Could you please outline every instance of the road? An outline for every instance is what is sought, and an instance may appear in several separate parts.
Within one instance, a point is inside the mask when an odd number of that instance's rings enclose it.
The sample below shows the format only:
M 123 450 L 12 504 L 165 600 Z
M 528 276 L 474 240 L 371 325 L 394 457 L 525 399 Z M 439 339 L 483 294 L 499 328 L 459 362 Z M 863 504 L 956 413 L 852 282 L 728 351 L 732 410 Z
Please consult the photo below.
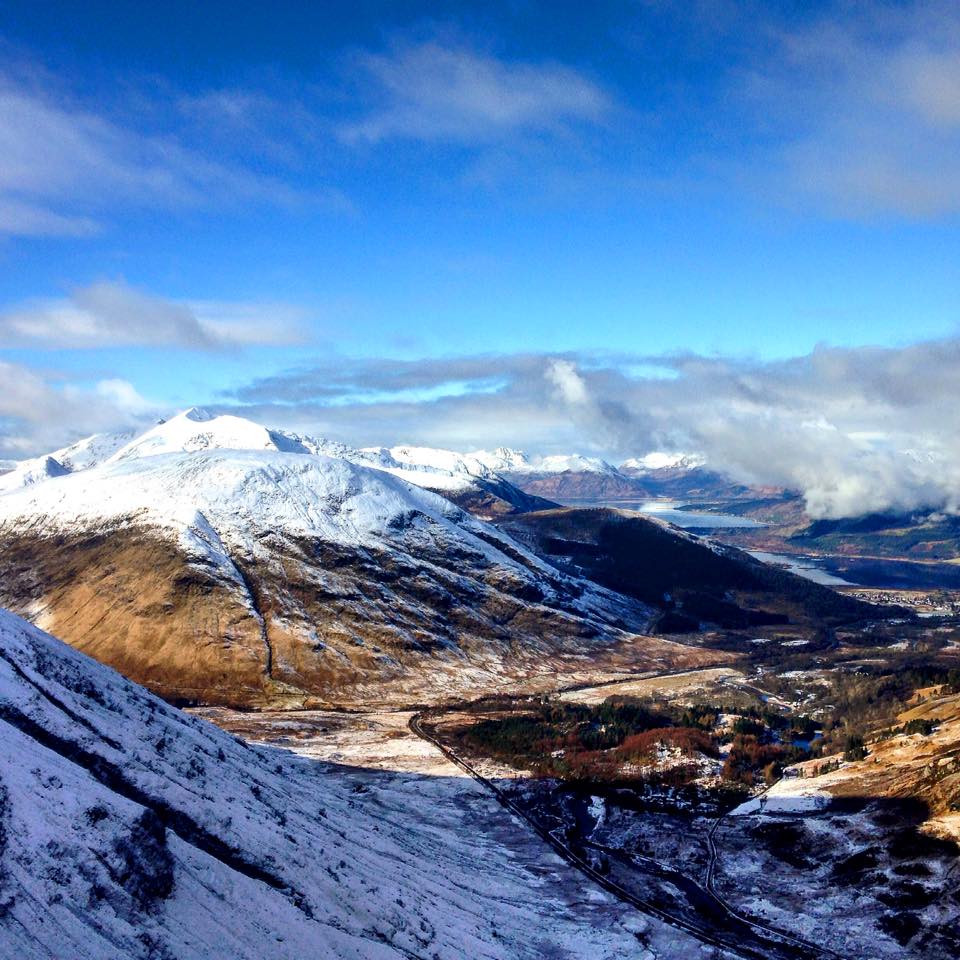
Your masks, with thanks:
M 648 915 L 690 934 L 702 942 L 712 945 L 749 960 L 774 960 L 779 957 L 794 960 L 842 960 L 838 954 L 788 933 L 755 922 L 737 913 L 712 890 L 713 876 L 717 856 L 715 833 L 723 817 L 715 822 L 708 837 L 709 857 L 706 889 L 690 878 L 683 878 L 713 900 L 731 923 L 733 930 L 721 932 L 698 925 L 638 896 L 601 873 L 552 833 L 548 831 L 501 789 L 443 743 L 423 723 L 423 714 L 419 712 L 410 717 L 409 728 L 414 734 L 431 744 L 449 761 L 461 769 L 494 795 L 499 803 L 536 833 L 564 860 L 621 901 Z M 752 939 L 753 943 L 743 942 Z

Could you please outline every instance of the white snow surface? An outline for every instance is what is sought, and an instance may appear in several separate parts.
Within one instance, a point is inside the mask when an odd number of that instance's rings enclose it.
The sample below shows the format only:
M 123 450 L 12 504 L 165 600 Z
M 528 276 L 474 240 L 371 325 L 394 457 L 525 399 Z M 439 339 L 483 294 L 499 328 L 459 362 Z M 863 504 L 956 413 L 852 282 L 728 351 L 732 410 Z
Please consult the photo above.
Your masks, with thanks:
M 387 472 L 420 486 L 447 492 L 467 490 L 476 485 L 477 479 L 498 479 L 489 468 L 467 456 L 444 450 L 409 446 L 357 449 L 338 442 L 265 427 L 248 419 L 225 414 L 215 415 L 200 408 L 192 408 L 156 426 L 117 451 L 112 458 L 117 461 L 175 452 L 192 452 L 211 449 L 257 450 L 333 457 Z
M 815 780 L 799 778 L 785 778 L 777 782 L 762 796 L 752 798 L 732 810 L 728 815 L 733 816 L 757 815 L 765 813 L 774 814 L 805 813 L 814 812 L 826 806 L 830 800 L 830 794 L 819 787 Z
M 15 490 L 50 479 L 64 476 L 72 472 L 86 469 L 104 461 L 133 436 L 133 431 L 123 433 L 93 435 L 49 454 L 28 460 L 11 463 L 9 472 L 0 474 L 0 494 Z
M 51 455 L 20 462 L 10 471 L 0 475 L 0 494 L 22 489 L 52 478 L 63 476 L 71 472 L 59 461 Z
M 473 517 L 439 495 L 379 470 L 330 457 L 277 452 L 210 449 L 192 453 L 171 453 L 129 458 L 115 457 L 98 467 L 13 491 L 0 498 L 0 526 L 53 532 L 97 529 L 136 525 L 169 530 L 189 556 L 214 564 L 230 579 L 238 577 L 227 546 L 241 549 L 247 555 L 270 557 L 272 551 L 263 534 L 314 539 L 354 548 L 375 547 L 418 553 L 428 541 L 435 555 L 455 544 L 486 562 L 510 569 L 519 577 L 546 585 L 558 579 L 557 571 L 495 527 Z M 608 603 L 608 591 L 589 585 L 582 603 Z
M 412 468 L 416 470 L 439 470 L 451 473 L 486 478 L 494 476 L 494 471 L 477 458 L 471 455 L 443 449 L 404 445 L 390 448 L 368 448 L 360 452 L 370 453 L 383 458 L 384 462 Z
M 396 446 L 391 448 L 380 447 L 366 448 L 354 452 L 348 459 L 380 469 L 418 485 L 433 489 L 449 492 L 466 490 L 477 485 L 477 480 L 503 482 L 489 467 L 471 456 L 441 449 L 412 446 Z
M 134 439 L 113 454 L 111 461 L 121 461 L 176 452 L 192 452 L 209 449 L 264 450 L 280 451 L 295 444 L 285 442 L 285 438 L 275 436 L 272 431 L 248 419 L 227 415 L 213 415 L 200 408 L 191 408 L 166 421 L 162 422 Z M 291 452 L 307 452 L 298 449 Z
M 477 490 L 493 492 L 507 483 L 502 473 L 539 474 L 574 472 L 617 474 L 617 469 L 602 459 L 576 454 L 531 458 L 522 452 L 504 447 L 491 451 L 480 450 L 469 453 L 411 445 L 357 449 L 341 442 L 270 428 L 245 418 L 227 414 L 216 414 L 194 406 L 140 433 L 97 434 L 43 457 L 14 464 L 13 472 L 0 475 L 0 495 L 38 480 L 86 470 L 106 462 L 120 462 L 173 453 L 193 453 L 216 449 L 261 451 L 333 457 L 386 472 L 419 486 L 449 494 Z M 44 476 L 40 465 L 51 458 L 59 464 Z
M 558 455 L 544 457 L 537 461 L 535 468 L 537 472 L 548 473 L 582 472 L 609 475 L 615 475 L 619 473 L 618 469 L 604 460 L 594 457 L 589 457 L 578 454 Z
M 390 960 L 394 958 L 516 960 L 548 957 L 599 960 L 638 955 L 675 959 L 697 954 L 699 945 L 685 935 L 639 915 L 588 883 L 502 810 L 488 793 L 468 778 L 342 767 L 296 756 L 282 749 L 248 745 L 199 718 L 192 718 L 6 611 L 0 613 L 0 955 L 5 960 L 195 960 L 304 960 Z
M 50 454 L 54 458 L 71 472 L 87 469 L 105 461 L 136 436 L 136 431 L 128 430 L 123 432 L 95 434 L 75 442 Z
M 693 469 L 703 466 L 706 462 L 704 457 L 695 454 L 658 451 L 654 451 L 640 457 L 630 458 L 620 464 L 620 469 L 638 472 L 648 472 L 666 469 Z
M 531 457 L 523 452 L 502 447 L 492 451 L 475 451 L 467 456 L 485 465 L 497 473 L 532 474 L 554 474 L 570 472 L 581 472 L 614 475 L 619 473 L 616 467 L 600 458 L 577 454 L 553 455 L 541 457 Z
M 526 472 L 530 466 L 530 459 L 525 452 L 507 447 L 501 446 L 492 451 L 482 450 L 473 451 L 469 456 L 498 473 L 509 472 Z
M 340 442 L 269 428 L 245 418 L 226 414 L 215 414 L 194 406 L 142 433 L 97 434 L 41 458 L 11 464 L 12 473 L 3 474 L 0 480 L 0 494 L 49 477 L 82 471 L 108 461 L 119 462 L 172 453 L 192 453 L 215 449 L 266 451 L 334 457 L 389 473 L 428 489 L 457 493 L 479 488 L 485 483 L 506 483 L 492 469 L 472 456 L 432 448 L 405 446 L 357 449 Z M 41 471 L 43 463 L 51 458 L 59 465 L 44 476 Z

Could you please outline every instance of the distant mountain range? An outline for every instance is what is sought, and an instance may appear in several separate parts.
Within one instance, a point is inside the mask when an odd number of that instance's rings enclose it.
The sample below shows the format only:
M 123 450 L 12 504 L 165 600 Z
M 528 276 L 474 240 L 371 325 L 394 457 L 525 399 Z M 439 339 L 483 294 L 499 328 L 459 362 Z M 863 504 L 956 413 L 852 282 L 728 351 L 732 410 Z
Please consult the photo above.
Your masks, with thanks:
M 631 500 L 650 498 L 738 498 L 765 492 L 735 483 L 721 473 L 708 469 L 703 458 L 693 454 L 655 452 L 614 465 L 600 458 L 578 454 L 531 456 L 522 451 L 506 447 L 464 453 L 412 445 L 354 448 L 339 442 L 263 427 L 241 417 L 214 415 L 197 407 L 138 435 L 133 432 L 95 435 L 36 459 L 0 465 L 0 493 L 104 463 L 152 453 L 201 450 L 211 446 L 327 455 L 384 471 L 446 496 L 476 515 L 490 518 L 557 505 L 549 501 L 574 501 L 594 499 Z M 216 421 L 215 432 L 202 426 Z
M 648 520 L 633 520 L 633 545 L 602 564 L 570 563 L 548 537 L 530 535 L 539 521 L 507 531 L 484 520 L 550 517 L 552 505 L 522 492 L 482 457 L 411 447 L 365 449 L 270 429 L 245 419 L 191 409 L 136 436 L 96 437 L 33 462 L 57 467 L 38 471 L 24 464 L 5 476 L 7 491 L 0 496 L 0 603 L 172 700 L 202 703 L 303 705 L 316 701 L 345 703 L 378 698 L 401 702 L 489 689 L 584 657 L 616 657 L 624 640 L 655 628 L 697 630 L 702 623 L 749 625 L 754 607 L 792 618 L 813 601 L 807 585 L 799 602 L 786 602 L 796 578 L 757 579 L 757 561 Z M 681 664 L 697 660 L 693 649 L 651 638 L 630 648 L 634 666 L 659 659 Z M 588 540 L 596 520 L 589 510 L 566 521 L 570 541 Z M 688 571 L 716 568 L 718 551 L 726 558 L 706 591 L 692 589 Z M 673 587 L 684 587 L 687 611 L 679 617 Z M 747 587 L 744 601 L 710 602 Z M 622 476 L 607 464 L 588 475 Z M 820 602 L 837 595 L 818 587 Z M 856 617 L 856 604 L 838 612 Z
M 9 471 L 0 474 L 0 495 L 52 477 L 62 476 L 107 463 L 120 462 L 143 456 L 174 452 L 194 452 L 210 448 L 256 450 L 330 456 L 387 472 L 460 501 L 478 515 L 492 516 L 550 505 L 510 484 L 489 467 L 474 458 L 447 451 L 416 447 L 372 448 L 360 450 L 338 442 L 265 427 L 241 417 L 212 414 L 200 408 L 192 408 L 139 434 L 132 431 L 95 435 L 43 456 L 14 464 Z

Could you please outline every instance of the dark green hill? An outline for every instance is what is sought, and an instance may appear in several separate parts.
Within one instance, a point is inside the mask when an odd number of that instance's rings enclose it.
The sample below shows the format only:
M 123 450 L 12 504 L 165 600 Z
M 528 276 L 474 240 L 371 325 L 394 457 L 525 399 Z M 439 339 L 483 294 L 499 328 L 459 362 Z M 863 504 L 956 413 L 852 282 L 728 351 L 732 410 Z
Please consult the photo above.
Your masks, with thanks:
M 532 513 L 510 518 L 500 523 L 507 531 L 559 567 L 576 570 L 599 584 L 665 610 L 660 630 L 672 631 L 694 629 L 700 621 L 733 628 L 782 623 L 816 622 L 827 625 L 874 617 L 884 611 L 754 559 L 744 552 L 707 541 L 650 519 L 605 508 L 578 509 L 571 508 Z

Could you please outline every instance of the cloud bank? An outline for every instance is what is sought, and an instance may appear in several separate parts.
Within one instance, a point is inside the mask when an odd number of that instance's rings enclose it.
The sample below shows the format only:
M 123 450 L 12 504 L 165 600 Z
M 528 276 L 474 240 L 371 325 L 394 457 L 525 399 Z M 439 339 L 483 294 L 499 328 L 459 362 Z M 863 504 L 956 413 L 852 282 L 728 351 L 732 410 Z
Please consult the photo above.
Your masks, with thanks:
M 57 449 L 69 442 L 94 433 L 112 431 L 131 426 L 146 426 L 159 415 L 159 407 L 140 395 L 132 384 L 120 378 L 103 379 L 89 386 L 58 382 L 55 377 L 42 375 L 21 365 L 0 360 L 0 460 L 24 459 Z
M 818 348 L 808 355 L 774 362 L 681 354 L 670 356 L 575 354 L 512 354 L 404 361 L 332 359 L 319 365 L 252 382 L 234 392 L 230 399 L 256 418 L 320 432 L 357 444 L 413 442 L 466 449 L 506 444 L 544 453 L 579 451 L 617 459 L 662 449 L 702 453 L 713 467 L 746 481 L 800 489 L 813 517 L 851 516 L 873 511 L 931 508 L 960 512 L 960 417 L 954 400 L 960 396 L 960 338 L 896 348 Z
M 142 346 L 213 350 L 248 344 L 288 345 L 302 342 L 305 337 L 302 324 L 306 317 L 305 312 L 289 305 L 232 303 L 210 301 L 190 303 L 169 300 L 140 291 L 121 281 L 95 283 L 76 289 L 66 298 L 31 301 L 0 313 L 0 347 L 87 348 Z

